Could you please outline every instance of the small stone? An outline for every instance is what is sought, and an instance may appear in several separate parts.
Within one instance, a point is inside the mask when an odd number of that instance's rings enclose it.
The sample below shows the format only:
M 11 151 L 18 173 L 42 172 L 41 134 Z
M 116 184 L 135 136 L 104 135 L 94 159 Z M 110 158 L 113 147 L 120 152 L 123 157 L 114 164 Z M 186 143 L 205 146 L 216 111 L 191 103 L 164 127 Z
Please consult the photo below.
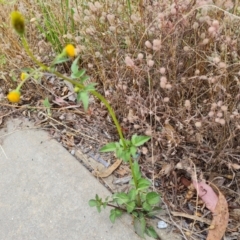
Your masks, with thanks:
M 167 223 L 163 221 L 159 221 L 157 227 L 160 229 L 164 229 L 168 227 L 168 224 Z

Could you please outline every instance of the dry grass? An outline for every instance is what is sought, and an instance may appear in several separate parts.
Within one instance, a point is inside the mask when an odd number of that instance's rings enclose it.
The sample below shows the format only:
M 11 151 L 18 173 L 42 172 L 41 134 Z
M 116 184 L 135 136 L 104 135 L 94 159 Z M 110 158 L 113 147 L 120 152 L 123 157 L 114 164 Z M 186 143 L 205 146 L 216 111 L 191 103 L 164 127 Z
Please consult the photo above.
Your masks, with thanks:
M 152 141 L 142 149 L 142 170 L 146 176 L 155 178 L 156 183 L 161 182 L 161 186 L 155 184 L 170 202 L 173 209 L 188 209 L 182 203 L 184 199 L 179 181 L 179 177 L 186 174 L 170 167 L 167 174 L 160 170 L 166 166 L 174 166 L 183 159 L 191 159 L 205 178 L 211 181 L 220 177 L 222 181 L 220 187 L 229 201 L 230 206 L 240 208 L 239 191 L 240 145 L 240 77 L 239 59 L 240 9 L 230 1 L 175 1 L 142 1 L 138 4 L 126 1 L 112 1 L 87 2 L 73 1 L 72 5 L 64 4 L 61 12 L 59 5 L 49 4 L 48 11 L 44 13 L 40 1 L 25 1 L 19 4 L 28 20 L 28 38 L 35 53 L 46 63 L 52 59 L 52 49 L 61 49 L 65 43 L 70 42 L 75 44 L 81 56 L 81 65 L 86 68 L 91 80 L 99 83 L 99 91 L 105 95 L 115 110 L 127 137 L 137 132 L 152 136 Z M 32 66 L 32 63 L 22 50 L 17 38 L 9 26 L 9 13 L 13 9 L 13 5 L 3 5 L 0 10 L 1 28 L 1 42 L 0 55 L 5 57 L 6 63 L 1 65 L 1 81 L 2 91 L 5 95 L 14 83 L 8 74 L 15 72 L 18 76 L 22 67 Z M 56 29 L 50 29 L 45 20 L 49 17 L 49 11 L 54 18 Z M 49 88 L 58 96 L 58 88 L 44 84 L 45 88 Z M 93 109 L 105 113 L 95 101 Z M 41 89 L 36 100 L 41 99 Z M 32 90 L 25 89 L 26 96 Z M 46 33 L 40 33 L 38 26 Z M 31 23 L 30 18 L 37 18 Z M 115 131 L 111 137 L 116 138 Z M 54 42 L 56 35 L 59 41 Z M 106 121 L 102 126 L 107 126 Z M 47 40 L 52 43 L 52 47 Z

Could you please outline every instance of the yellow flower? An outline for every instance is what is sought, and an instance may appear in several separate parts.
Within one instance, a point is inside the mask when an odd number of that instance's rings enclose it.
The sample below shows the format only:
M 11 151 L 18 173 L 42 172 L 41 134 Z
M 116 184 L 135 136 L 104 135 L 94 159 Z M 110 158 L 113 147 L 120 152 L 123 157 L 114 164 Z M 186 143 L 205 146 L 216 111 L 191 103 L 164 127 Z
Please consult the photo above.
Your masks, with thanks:
M 20 80 L 25 80 L 28 76 L 28 74 L 24 72 L 22 72 L 20 78 L 22 79 Z
M 23 16 L 20 12 L 16 11 L 13 11 L 11 14 L 11 23 L 14 28 L 18 34 L 23 35 L 25 30 L 25 21 Z
M 74 57 L 76 55 L 75 52 L 75 48 L 72 44 L 68 44 L 65 48 L 64 50 L 67 55 L 67 56 L 72 57 Z
M 76 86 L 75 88 L 74 86 L 74 92 L 77 93 L 79 92 L 80 88 Z
M 21 95 L 20 91 L 16 90 L 12 90 L 14 91 L 9 92 L 7 96 L 8 100 L 13 103 L 18 103 L 20 101 L 20 97 Z

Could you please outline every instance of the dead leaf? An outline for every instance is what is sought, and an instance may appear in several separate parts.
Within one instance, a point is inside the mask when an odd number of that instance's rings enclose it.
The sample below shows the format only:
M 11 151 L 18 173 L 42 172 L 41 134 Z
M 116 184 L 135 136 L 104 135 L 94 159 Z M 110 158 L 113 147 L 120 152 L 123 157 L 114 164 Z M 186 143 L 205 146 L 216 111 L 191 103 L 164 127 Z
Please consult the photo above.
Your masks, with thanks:
M 189 187 L 191 185 L 191 181 L 186 178 L 182 176 L 180 179 L 181 183 L 186 187 Z
M 167 139 L 171 144 L 175 144 L 175 145 L 179 144 L 179 141 L 180 143 L 178 136 L 177 138 L 177 134 L 174 128 L 168 123 L 167 122 L 164 126 L 164 132 Z
M 159 173 L 160 176 L 166 176 L 164 175 L 168 176 L 173 169 L 174 168 L 172 164 L 164 164 L 162 167 L 161 171 Z
M 148 149 L 146 147 L 142 147 L 141 151 L 145 156 L 148 152 Z
M 106 177 L 110 176 L 114 170 L 118 168 L 122 162 L 122 160 L 117 159 L 117 161 L 109 167 L 98 173 L 97 172 L 97 177 L 105 178 Z
M 157 155 L 153 155 L 155 156 L 147 157 L 146 160 L 148 162 L 155 163 L 159 158 L 159 156 Z
M 234 164 L 230 164 L 230 167 L 234 169 L 235 170 L 239 170 L 240 169 L 240 165 L 238 164 L 232 163 Z
M 129 109 L 129 112 L 127 118 L 129 122 L 133 123 L 134 121 L 134 113 L 133 109 Z
M 123 165 L 122 165 L 116 170 L 115 174 L 116 173 L 120 176 L 122 177 L 130 173 L 131 172 L 129 168 L 129 166 Z
M 147 130 L 143 133 L 148 136 L 152 136 L 152 132 L 151 128 L 147 128 Z
M 228 205 L 226 200 L 222 193 L 218 190 L 218 202 L 213 214 L 213 219 L 211 225 L 215 227 L 209 231 L 207 238 L 207 240 L 221 240 L 225 232 L 228 225 L 229 215 L 228 209 Z

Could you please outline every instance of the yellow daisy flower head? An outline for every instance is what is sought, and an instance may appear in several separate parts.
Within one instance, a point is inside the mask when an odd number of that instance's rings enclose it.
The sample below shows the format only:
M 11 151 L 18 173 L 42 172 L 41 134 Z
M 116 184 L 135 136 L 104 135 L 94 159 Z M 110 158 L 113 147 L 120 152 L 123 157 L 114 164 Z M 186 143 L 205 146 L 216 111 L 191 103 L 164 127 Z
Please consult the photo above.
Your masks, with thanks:
M 76 55 L 75 48 L 72 44 L 68 44 L 64 49 L 65 54 L 69 57 L 74 57 Z
M 22 81 L 25 80 L 28 76 L 28 74 L 24 72 L 22 72 L 20 77 Z
M 20 101 L 20 97 L 21 95 L 20 91 L 16 90 L 12 90 L 14 91 L 9 92 L 7 96 L 8 100 L 13 103 L 18 103 Z
M 16 11 L 13 11 L 11 14 L 11 23 L 14 28 L 18 34 L 23 35 L 25 30 L 25 21 L 23 16 L 20 12 Z

